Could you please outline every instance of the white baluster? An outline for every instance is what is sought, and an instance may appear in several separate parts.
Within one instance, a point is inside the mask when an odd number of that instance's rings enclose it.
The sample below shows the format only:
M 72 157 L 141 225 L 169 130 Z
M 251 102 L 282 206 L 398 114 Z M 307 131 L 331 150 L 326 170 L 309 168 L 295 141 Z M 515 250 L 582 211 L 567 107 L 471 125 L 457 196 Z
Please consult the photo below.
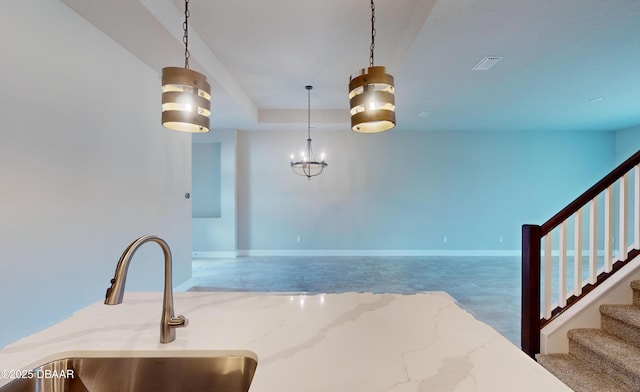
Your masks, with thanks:
M 595 284 L 597 279 L 597 203 L 597 197 L 591 201 L 590 208 L 590 220 L 589 224 L 590 228 L 589 235 L 589 284 Z
M 575 215 L 574 226 L 574 286 L 573 295 L 577 296 L 581 295 L 582 291 L 582 208 L 577 211 Z
M 559 241 L 559 257 L 558 280 L 558 302 L 560 307 L 562 308 L 566 306 L 566 298 L 567 294 L 566 285 L 566 273 L 567 261 L 566 252 L 567 248 L 566 243 L 566 238 L 567 226 L 566 221 L 563 221 L 560 226 Z
M 628 199 L 627 195 L 628 183 L 628 174 L 625 174 L 620 180 L 619 193 L 620 191 L 619 200 L 619 228 L 618 239 L 619 245 L 618 256 L 618 260 L 623 261 L 627 259 L 628 251 L 627 245 L 628 237 L 627 231 L 628 231 L 627 223 L 628 219 Z
M 544 303 L 544 318 L 550 319 L 551 315 L 551 283 L 552 261 L 552 234 L 550 231 L 545 237 L 545 248 L 544 252 L 545 256 L 545 280 Z
M 613 186 L 609 186 L 605 191 L 605 205 L 604 218 L 605 222 L 604 227 L 604 266 L 605 272 L 609 272 L 612 270 L 612 266 L 613 230 Z

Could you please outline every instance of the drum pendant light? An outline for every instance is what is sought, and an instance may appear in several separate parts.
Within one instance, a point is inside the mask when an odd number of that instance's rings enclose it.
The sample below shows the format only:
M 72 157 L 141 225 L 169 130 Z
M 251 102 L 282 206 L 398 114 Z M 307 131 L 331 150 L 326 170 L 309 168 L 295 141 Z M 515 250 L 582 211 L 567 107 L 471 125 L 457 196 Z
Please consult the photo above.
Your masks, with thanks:
M 183 40 L 185 47 L 185 68 L 175 67 L 166 67 L 162 69 L 162 125 L 172 130 L 195 133 L 201 133 L 208 132 L 210 128 L 210 110 L 211 88 L 204 75 L 189 69 L 189 61 L 190 53 L 188 49 L 188 19 L 190 14 L 188 7 L 189 0 L 185 0 L 185 20 L 183 24 L 184 35 Z
M 375 133 L 389 130 L 395 126 L 395 111 L 394 80 L 393 76 L 387 74 L 384 66 L 374 66 L 375 28 L 375 3 L 371 0 L 371 38 L 369 66 L 366 70 L 362 69 L 359 74 L 351 77 L 349 84 L 350 113 L 352 130 L 359 133 Z

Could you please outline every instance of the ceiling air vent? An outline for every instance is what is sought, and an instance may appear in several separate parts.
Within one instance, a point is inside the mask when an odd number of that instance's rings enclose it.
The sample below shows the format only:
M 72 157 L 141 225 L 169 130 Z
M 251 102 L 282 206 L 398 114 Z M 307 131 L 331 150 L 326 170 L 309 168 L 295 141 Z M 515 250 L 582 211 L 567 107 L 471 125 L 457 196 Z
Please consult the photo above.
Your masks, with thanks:
M 472 70 L 481 71 L 488 70 L 501 60 L 502 60 L 503 57 L 499 56 L 490 56 L 488 57 L 484 57 L 484 58 L 480 60 L 480 62 L 473 67 Z

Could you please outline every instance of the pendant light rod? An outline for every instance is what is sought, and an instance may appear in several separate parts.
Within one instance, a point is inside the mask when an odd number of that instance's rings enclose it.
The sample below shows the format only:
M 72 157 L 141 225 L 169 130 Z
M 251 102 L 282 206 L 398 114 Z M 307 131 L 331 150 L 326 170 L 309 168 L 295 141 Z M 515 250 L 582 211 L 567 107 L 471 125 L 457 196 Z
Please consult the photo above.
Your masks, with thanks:
M 309 160 L 310 162 L 312 159 L 312 140 L 310 134 L 310 128 L 311 130 L 310 121 L 310 115 L 311 111 L 310 100 L 310 93 L 313 87 L 313 86 L 309 85 L 306 85 L 305 88 L 307 90 L 308 94 L 308 109 L 307 113 L 308 117 L 307 128 L 308 133 L 307 144 L 307 152 Z
M 375 37 L 376 33 L 375 26 L 375 5 L 373 0 L 371 0 L 370 4 L 371 6 L 371 35 L 370 56 L 369 60 L 370 66 L 371 67 L 375 66 L 374 65 L 374 59 Z
M 185 20 L 183 23 L 183 32 L 184 30 L 183 38 L 183 42 L 185 46 L 185 64 L 184 68 L 189 70 L 189 63 L 190 53 L 188 49 L 188 19 L 190 15 L 189 9 L 188 8 L 189 0 L 185 0 Z
M 310 92 L 313 87 L 310 85 L 308 85 L 304 87 L 306 88 L 308 92 L 308 117 L 308 139 L 309 143 L 311 141 L 310 132 L 310 110 L 311 112 L 310 105 Z

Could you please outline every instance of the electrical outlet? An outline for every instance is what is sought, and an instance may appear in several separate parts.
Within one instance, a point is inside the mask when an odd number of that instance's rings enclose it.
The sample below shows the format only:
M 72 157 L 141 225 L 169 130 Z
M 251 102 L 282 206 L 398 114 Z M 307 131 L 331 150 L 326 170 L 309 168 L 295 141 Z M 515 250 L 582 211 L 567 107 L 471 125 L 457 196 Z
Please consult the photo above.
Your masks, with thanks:
M 501 235 L 499 238 L 499 242 L 502 243 L 503 243 L 503 238 Z
M 297 236 L 296 241 L 297 239 L 297 243 L 301 243 L 301 237 L 299 236 Z
M 446 236 L 443 237 L 443 242 L 446 243 L 448 242 L 448 237 Z

